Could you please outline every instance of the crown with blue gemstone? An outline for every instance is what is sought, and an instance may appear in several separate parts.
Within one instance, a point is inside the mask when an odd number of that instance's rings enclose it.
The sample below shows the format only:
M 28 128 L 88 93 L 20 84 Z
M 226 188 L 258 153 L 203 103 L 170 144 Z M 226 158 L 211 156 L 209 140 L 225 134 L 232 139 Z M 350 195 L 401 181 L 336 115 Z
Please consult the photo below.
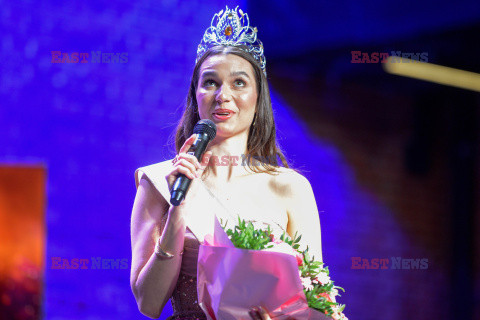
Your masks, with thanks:
M 205 32 L 201 42 L 198 47 L 196 63 L 210 47 L 219 45 L 230 46 L 235 46 L 251 54 L 258 63 L 266 76 L 266 62 L 263 45 L 261 41 L 257 39 L 257 27 L 252 28 L 247 14 L 237 7 L 234 10 L 227 8 L 215 14 L 212 19 L 211 25 Z

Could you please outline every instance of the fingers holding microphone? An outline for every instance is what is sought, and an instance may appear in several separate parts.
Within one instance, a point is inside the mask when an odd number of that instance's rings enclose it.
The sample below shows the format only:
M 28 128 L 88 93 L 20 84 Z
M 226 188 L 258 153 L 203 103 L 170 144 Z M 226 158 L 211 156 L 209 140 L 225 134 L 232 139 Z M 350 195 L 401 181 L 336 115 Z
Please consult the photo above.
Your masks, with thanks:
M 194 179 L 196 171 L 196 161 L 198 164 L 198 160 L 192 155 L 188 155 L 185 151 L 189 150 L 196 138 L 196 134 L 193 134 L 186 140 L 180 150 L 178 155 L 172 160 L 173 168 L 170 172 L 166 177 L 169 189 L 171 189 L 177 177 L 181 174 L 183 174 L 189 178 Z
M 207 166 L 212 153 L 211 151 L 207 151 L 203 154 L 201 158 L 201 163 L 197 158 L 192 152 L 188 152 L 185 150 L 189 150 L 190 146 L 194 143 L 196 138 L 198 138 L 198 134 L 193 134 L 189 139 L 193 137 L 193 141 L 188 143 L 189 144 L 184 144 L 184 151 L 180 150 L 179 159 L 186 159 L 189 163 L 194 165 L 194 168 L 190 167 L 193 171 L 191 176 L 190 177 L 192 179 L 201 177 Z M 193 178 L 191 177 L 193 174 Z
M 180 151 L 176 161 L 174 163 L 173 175 L 177 175 L 170 190 L 171 196 L 170 203 L 175 206 L 179 206 L 185 198 L 189 189 L 191 183 L 195 184 L 195 178 L 199 177 L 204 170 L 198 160 L 202 159 L 202 163 L 205 163 L 204 154 L 209 155 L 206 151 L 209 142 L 215 138 L 216 132 L 216 127 L 212 120 L 204 119 L 196 123 L 193 132 L 194 134 L 186 140 Z M 167 178 L 170 186 L 171 178 Z
M 185 151 L 189 149 L 195 140 L 197 135 L 193 134 L 185 143 L 182 147 L 179 153 L 175 158 L 176 160 L 174 166 L 179 167 L 179 172 L 185 174 L 189 178 L 193 180 L 195 178 L 199 178 L 197 170 L 201 168 L 200 164 L 197 158 L 192 153 L 188 153 Z
M 179 154 L 172 160 L 173 166 L 172 170 L 170 172 L 166 177 L 169 189 L 170 191 L 177 178 L 182 174 L 189 179 L 192 180 L 192 192 L 195 188 L 196 183 L 195 182 L 196 178 L 201 178 L 203 173 L 207 167 L 212 154 L 212 152 L 208 151 L 203 154 L 201 158 L 201 163 L 192 152 L 188 152 L 198 137 L 198 134 L 194 134 L 189 137 L 179 151 Z
M 174 167 L 180 166 L 179 172 L 187 175 L 190 179 L 199 178 L 208 165 L 212 152 L 208 151 L 202 156 L 202 160 L 200 163 L 198 160 L 192 153 L 188 153 L 186 152 L 191 146 L 195 140 L 197 135 L 194 134 L 186 140 L 179 153 L 172 161 Z M 182 166 L 185 167 L 187 168 L 182 168 Z

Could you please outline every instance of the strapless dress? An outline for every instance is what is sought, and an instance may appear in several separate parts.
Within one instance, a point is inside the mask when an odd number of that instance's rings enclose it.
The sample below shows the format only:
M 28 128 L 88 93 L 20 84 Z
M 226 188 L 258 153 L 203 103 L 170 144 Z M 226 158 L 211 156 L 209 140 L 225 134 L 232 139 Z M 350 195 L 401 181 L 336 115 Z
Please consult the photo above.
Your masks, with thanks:
M 177 283 L 171 298 L 171 302 L 173 310 L 173 315 L 167 319 L 169 320 L 192 319 L 206 319 L 205 315 L 198 303 L 197 288 L 197 263 L 199 247 L 199 242 L 190 230 L 187 228 L 185 235 L 184 250 L 182 257 L 182 261 L 181 268 Z

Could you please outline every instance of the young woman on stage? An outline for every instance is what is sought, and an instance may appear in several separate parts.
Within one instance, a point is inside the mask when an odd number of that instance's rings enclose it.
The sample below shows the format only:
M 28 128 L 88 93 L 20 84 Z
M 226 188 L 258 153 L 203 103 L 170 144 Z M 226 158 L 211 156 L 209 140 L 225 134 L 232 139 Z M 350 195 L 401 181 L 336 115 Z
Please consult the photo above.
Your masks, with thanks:
M 261 42 L 257 38 L 257 29 L 249 26 L 248 15 L 236 9 L 232 10 L 227 8 L 214 16 L 199 46 L 184 113 L 178 125 L 176 133 L 176 155 L 174 159 L 138 169 L 136 173 L 137 192 L 133 207 L 131 223 L 132 254 L 131 287 L 141 312 L 152 318 L 158 318 L 167 301 L 171 298 L 174 314 L 168 319 L 207 319 L 197 301 L 196 269 L 199 244 L 203 241 L 204 230 L 210 227 L 205 217 L 213 210 L 221 211 L 225 219 L 238 215 L 243 219 L 260 226 L 269 224 L 276 235 L 286 231 L 292 236 L 296 232 L 302 235 L 302 244 L 318 261 L 322 261 L 320 222 L 313 192 L 309 181 L 298 172 L 290 168 L 276 141 L 276 132 L 265 69 L 265 59 Z M 217 130 L 215 138 L 210 142 L 201 162 L 187 152 L 197 136 L 192 132 L 195 125 L 200 119 L 209 119 L 215 123 Z M 175 180 L 180 173 L 193 180 L 184 201 L 178 207 L 170 204 L 170 191 Z M 268 312 L 259 306 L 251 311 L 252 319 L 269 319 Z M 245 159 L 260 159 L 245 166 Z

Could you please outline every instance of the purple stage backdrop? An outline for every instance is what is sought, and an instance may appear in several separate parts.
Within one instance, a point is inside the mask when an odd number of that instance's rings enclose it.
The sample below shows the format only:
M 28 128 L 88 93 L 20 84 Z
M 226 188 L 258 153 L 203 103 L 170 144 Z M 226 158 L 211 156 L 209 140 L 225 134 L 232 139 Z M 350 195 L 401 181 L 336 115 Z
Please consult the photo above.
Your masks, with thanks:
M 146 319 L 138 310 L 129 283 L 131 255 L 130 240 L 130 216 L 135 194 L 134 169 L 172 157 L 173 143 L 169 138 L 180 116 L 195 59 L 197 46 L 213 14 L 228 4 L 232 7 L 238 4 L 247 12 L 251 4 L 245 1 L 169 1 L 72 2 L 34 1 L 0 1 L 0 129 L 0 164 L 23 166 L 39 165 L 47 168 L 45 217 L 46 245 L 41 315 L 43 319 L 55 320 L 90 319 Z M 294 167 L 300 169 L 312 184 L 320 214 L 324 259 L 336 284 L 347 290 L 338 300 L 348 305 L 344 313 L 352 319 L 403 319 L 406 304 L 409 313 L 425 319 L 449 297 L 446 289 L 436 290 L 435 284 L 448 282 L 448 266 L 439 263 L 420 238 L 416 238 L 396 210 L 358 180 L 357 173 L 345 156 L 343 147 L 331 140 L 314 134 L 278 91 L 272 86 L 271 91 L 280 144 Z M 270 53 L 278 58 L 286 49 L 278 38 L 277 48 L 266 48 L 267 72 Z M 255 17 L 261 22 L 261 6 L 257 5 L 250 22 L 256 26 Z M 172 312 L 169 303 L 160 317 L 165 320 Z M 366 269 L 370 265 L 376 261 L 381 267 Z M 291 49 L 293 41 L 291 33 L 287 43 Z M 307 43 L 307 37 L 299 43 Z

